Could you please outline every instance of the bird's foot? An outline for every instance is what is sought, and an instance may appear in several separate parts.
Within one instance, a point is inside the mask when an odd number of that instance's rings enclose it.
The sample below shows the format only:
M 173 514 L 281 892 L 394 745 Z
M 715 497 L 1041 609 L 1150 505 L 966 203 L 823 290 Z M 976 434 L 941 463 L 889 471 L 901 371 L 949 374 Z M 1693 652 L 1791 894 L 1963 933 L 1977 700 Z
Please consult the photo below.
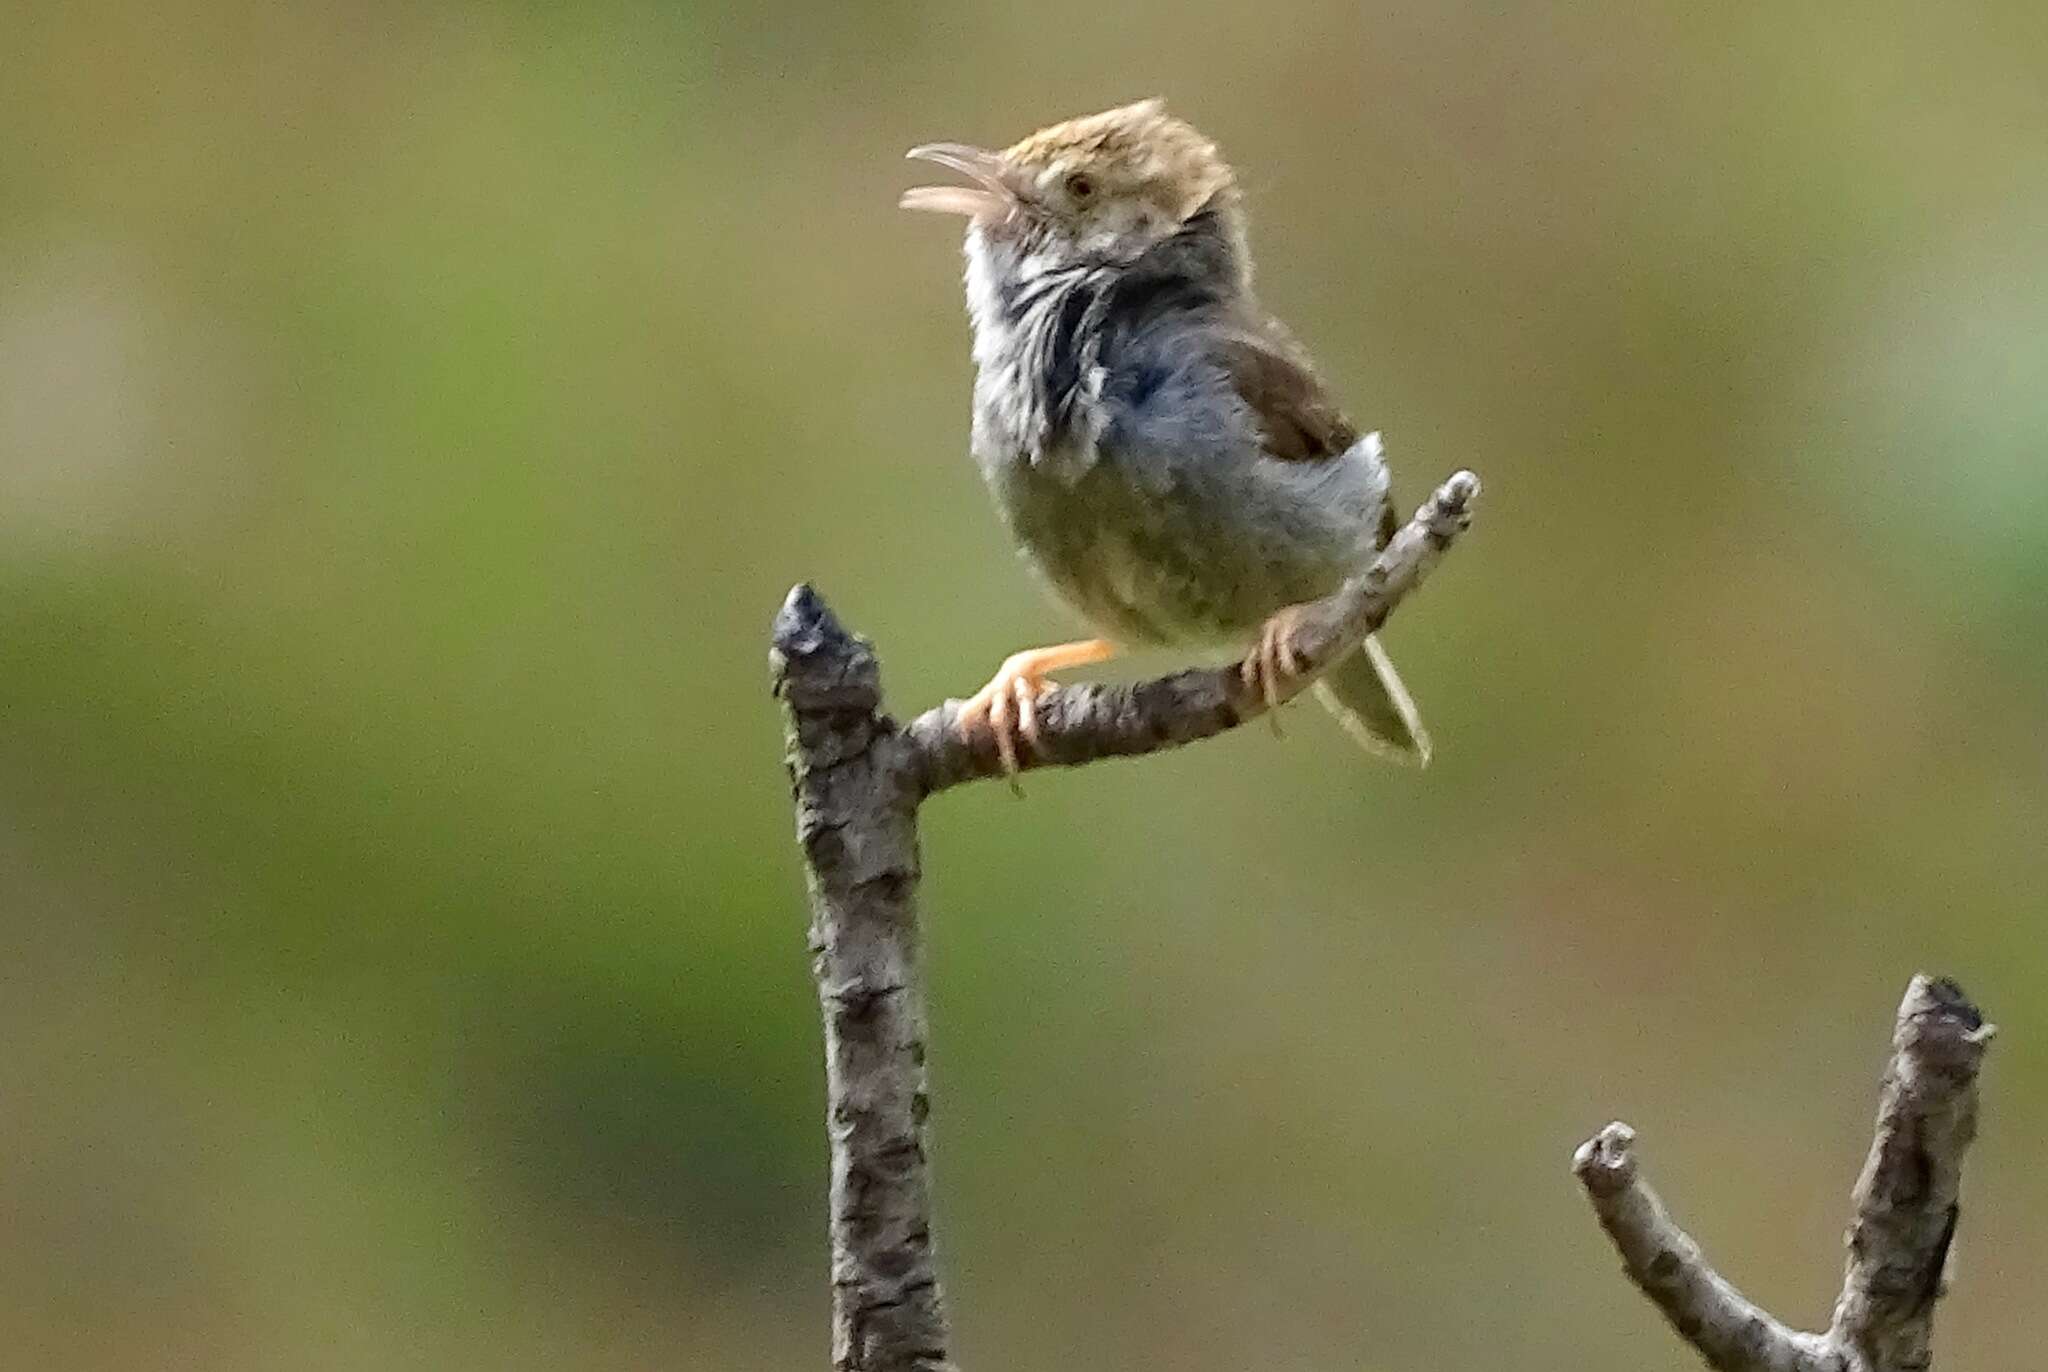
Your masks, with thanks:
M 1240 672 L 1246 686 L 1259 692 L 1276 735 L 1281 733 L 1277 708 L 1300 690 L 1299 678 L 1307 666 L 1293 645 L 1293 636 L 1309 606 L 1299 604 L 1283 607 L 1262 624 L 1257 644 L 1241 665 Z
M 1045 678 L 1052 670 L 1102 661 L 1113 655 L 1116 647 L 1106 640 L 1097 639 L 1023 651 L 1006 658 L 990 681 L 959 707 L 954 727 L 963 739 L 971 739 L 974 731 L 985 725 L 994 737 L 1002 767 L 1014 790 L 1018 790 L 1016 778 L 1020 768 L 1018 743 L 1019 737 L 1036 752 L 1039 741 L 1038 701 L 1057 686 Z

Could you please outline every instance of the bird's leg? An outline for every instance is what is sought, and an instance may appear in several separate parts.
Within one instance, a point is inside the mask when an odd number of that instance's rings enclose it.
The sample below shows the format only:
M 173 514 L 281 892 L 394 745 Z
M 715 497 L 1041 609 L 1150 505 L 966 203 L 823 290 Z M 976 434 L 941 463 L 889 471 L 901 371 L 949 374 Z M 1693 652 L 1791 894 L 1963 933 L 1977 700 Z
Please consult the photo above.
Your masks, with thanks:
M 1258 642 L 1239 668 L 1246 686 L 1259 690 L 1277 736 L 1280 731 L 1277 708 L 1299 689 L 1294 680 L 1304 669 L 1304 664 L 1293 646 L 1293 635 L 1309 605 L 1299 604 L 1284 607 L 1269 617 L 1261 627 Z
M 990 681 L 962 705 L 956 717 L 956 727 L 964 738 L 985 720 L 995 738 L 1005 773 L 1014 779 L 1019 769 L 1016 736 L 1020 730 L 1025 740 L 1036 748 L 1038 723 L 1035 703 L 1050 687 L 1045 674 L 1064 668 L 1101 662 L 1114 656 L 1118 648 L 1107 639 L 1092 639 L 1022 651 L 1006 658 Z

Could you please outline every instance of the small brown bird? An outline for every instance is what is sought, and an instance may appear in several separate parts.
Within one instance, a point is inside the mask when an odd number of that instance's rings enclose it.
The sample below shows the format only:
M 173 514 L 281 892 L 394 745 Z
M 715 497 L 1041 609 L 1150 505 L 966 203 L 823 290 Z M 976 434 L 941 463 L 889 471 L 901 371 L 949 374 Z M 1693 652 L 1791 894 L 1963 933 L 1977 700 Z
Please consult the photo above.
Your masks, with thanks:
M 1053 588 L 1105 636 L 1012 654 L 958 715 L 963 734 L 988 723 L 1007 769 L 1016 770 L 1018 733 L 1031 744 L 1048 672 L 1112 658 L 1120 643 L 1255 641 L 1245 676 L 1275 706 L 1294 692 L 1300 665 L 1287 644 L 1297 612 L 1370 564 L 1398 526 L 1377 434 L 1360 435 L 1325 392 L 1304 351 L 1256 302 L 1237 179 L 1212 143 L 1154 99 L 1051 126 L 998 153 L 960 144 L 924 144 L 907 155 L 959 171 L 971 184 L 912 188 L 902 207 L 966 215 L 966 287 L 976 365 L 972 449 L 1012 537 Z M 1431 749 L 1408 693 L 1375 639 L 1319 679 L 1316 691 L 1354 737 L 1374 752 L 1422 765 Z

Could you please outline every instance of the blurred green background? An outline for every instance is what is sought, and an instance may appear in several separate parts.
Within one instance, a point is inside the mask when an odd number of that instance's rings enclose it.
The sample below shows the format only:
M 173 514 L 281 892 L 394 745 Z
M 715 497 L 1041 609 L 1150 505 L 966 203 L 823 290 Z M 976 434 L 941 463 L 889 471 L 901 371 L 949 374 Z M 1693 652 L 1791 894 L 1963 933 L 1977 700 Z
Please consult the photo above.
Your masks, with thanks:
M 1314 709 L 1172 756 L 947 795 L 924 826 L 941 1247 L 969 1368 L 1688 1368 L 1693 1361 L 1624 1283 L 1565 1168 L 1573 1144 L 1615 1114 L 1638 1125 L 1651 1174 L 1729 1274 L 1790 1321 L 1825 1322 L 1893 1005 L 1916 967 L 1954 972 L 2002 1024 L 1939 1349 L 1957 1367 L 2021 1367 L 2048 1345 L 2048 996 L 2048 17 L 2038 4 L 1580 5 L 263 5 L 0 6 L 0 1029 L 0 1362 L 25 1369 L 791 1369 L 826 1361 L 820 1057 L 764 636 L 787 585 L 809 578 L 879 646 L 896 709 L 971 691 L 1005 653 L 1070 629 L 1006 551 L 964 451 L 969 377 L 954 225 L 894 210 L 913 141 L 1007 141 L 1051 119 L 1162 92 L 1245 169 L 1266 301 L 1299 329 L 1358 421 L 1383 430 L 1407 502 L 1462 464 L 1488 483 L 1479 525 L 1389 634 L 1440 742 L 1422 777 L 1369 764 Z

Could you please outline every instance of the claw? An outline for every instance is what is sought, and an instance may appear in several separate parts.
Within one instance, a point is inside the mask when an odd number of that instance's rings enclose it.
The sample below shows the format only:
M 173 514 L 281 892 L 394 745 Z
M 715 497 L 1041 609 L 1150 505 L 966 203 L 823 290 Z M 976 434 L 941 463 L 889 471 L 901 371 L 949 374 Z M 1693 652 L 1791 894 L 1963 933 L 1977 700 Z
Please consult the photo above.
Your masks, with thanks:
M 1019 732 L 1034 754 L 1038 752 L 1039 741 L 1037 703 L 1038 697 L 1052 688 L 1041 678 L 1020 677 L 1014 683 L 1013 692 L 1017 709 Z
M 1291 640 L 1306 607 L 1297 605 L 1285 607 L 1273 615 L 1261 626 L 1258 643 L 1242 664 L 1240 671 L 1247 688 L 1257 690 L 1265 706 L 1275 736 L 1282 735 L 1277 708 L 1295 693 L 1294 681 L 1305 671 L 1305 663 Z
M 1014 779 L 1019 770 L 1018 757 L 1012 725 L 1012 703 L 1010 690 L 998 688 L 992 696 L 989 709 L 989 722 L 997 744 L 1004 771 Z
M 993 735 L 1000 763 L 1014 793 L 1023 794 L 1016 778 L 1021 769 L 1017 739 L 1020 734 L 1036 757 L 1040 744 L 1039 700 L 1054 687 L 1045 677 L 1052 670 L 1104 660 L 1114 654 L 1115 646 L 1104 640 L 1092 640 L 1017 653 L 1006 659 L 993 678 L 962 706 L 956 718 L 956 729 L 962 738 L 969 738 L 984 721 Z

